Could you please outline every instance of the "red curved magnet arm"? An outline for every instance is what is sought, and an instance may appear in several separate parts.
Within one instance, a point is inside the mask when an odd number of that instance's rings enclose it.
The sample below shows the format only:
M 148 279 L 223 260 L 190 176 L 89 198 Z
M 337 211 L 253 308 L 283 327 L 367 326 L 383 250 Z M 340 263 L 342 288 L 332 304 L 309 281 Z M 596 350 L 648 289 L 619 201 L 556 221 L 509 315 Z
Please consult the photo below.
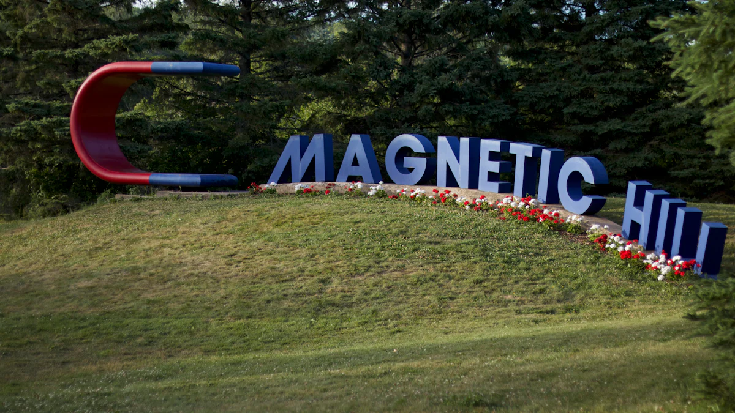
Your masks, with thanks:
M 115 131 L 115 117 L 120 101 L 128 87 L 144 76 L 159 75 L 219 75 L 234 76 L 240 72 L 237 66 L 216 64 L 201 62 L 116 62 L 102 67 L 90 75 L 81 86 L 75 98 L 70 117 L 70 130 L 75 149 L 82 162 L 91 172 L 100 178 L 113 183 L 122 184 L 161 185 L 174 185 L 198 187 L 209 186 L 229 186 L 237 184 L 237 178 L 231 175 L 221 174 L 190 174 L 150 173 L 137 168 L 128 161 L 120 149 Z

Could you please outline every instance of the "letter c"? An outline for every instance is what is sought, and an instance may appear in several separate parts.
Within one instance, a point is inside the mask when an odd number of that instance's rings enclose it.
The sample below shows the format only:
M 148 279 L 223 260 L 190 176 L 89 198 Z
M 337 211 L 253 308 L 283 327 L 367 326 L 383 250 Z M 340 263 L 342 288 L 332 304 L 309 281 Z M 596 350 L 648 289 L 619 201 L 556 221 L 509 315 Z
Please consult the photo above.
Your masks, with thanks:
M 588 183 L 593 184 L 608 184 L 608 176 L 604 166 L 599 160 L 593 157 L 572 157 L 566 161 L 560 170 L 558 181 L 558 190 L 561 203 L 565 209 L 576 214 L 587 215 L 592 215 L 599 211 L 605 204 L 607 198 L 600 196 L 587 196 L 583 195 L 581 185 L 583 180 Z

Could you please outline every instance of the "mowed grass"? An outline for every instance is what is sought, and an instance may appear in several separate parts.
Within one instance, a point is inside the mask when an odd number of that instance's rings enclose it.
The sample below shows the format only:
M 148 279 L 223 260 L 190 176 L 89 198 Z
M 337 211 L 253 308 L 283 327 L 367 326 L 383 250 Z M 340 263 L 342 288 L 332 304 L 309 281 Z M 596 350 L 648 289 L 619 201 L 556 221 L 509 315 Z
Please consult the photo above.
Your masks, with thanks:
M 329 197 L 268 196 L 209 200 L 154 199 L 96 206 L 59 218 L 0 224 L 0 409 L 8 411 L 690 411 L 712 409 L 693 399 L 694 373 L 717 362 L 705 339 L 695 335 L 698 324 L 682 318 L 693 298 L 690 288 L 648 280 L 626 268 L 619 260 L 532 224 L 502 222 L 485 215 L 388 201 Z

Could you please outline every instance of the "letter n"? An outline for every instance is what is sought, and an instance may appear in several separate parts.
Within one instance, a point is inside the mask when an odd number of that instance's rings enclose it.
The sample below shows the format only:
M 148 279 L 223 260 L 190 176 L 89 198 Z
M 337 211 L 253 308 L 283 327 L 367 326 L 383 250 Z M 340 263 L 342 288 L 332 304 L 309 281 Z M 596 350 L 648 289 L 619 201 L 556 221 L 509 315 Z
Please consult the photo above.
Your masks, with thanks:
M 458 187 L 466 189 L 476 189 L 478 186 L 480 147 L 481 139 L 476 137 L 462 137 L 458 142 L 458 138 L 453 136 L 438 136 L 437 163 L 437 185 L 440 187 Z M 451 174 L 447 174 L 449 169 Z

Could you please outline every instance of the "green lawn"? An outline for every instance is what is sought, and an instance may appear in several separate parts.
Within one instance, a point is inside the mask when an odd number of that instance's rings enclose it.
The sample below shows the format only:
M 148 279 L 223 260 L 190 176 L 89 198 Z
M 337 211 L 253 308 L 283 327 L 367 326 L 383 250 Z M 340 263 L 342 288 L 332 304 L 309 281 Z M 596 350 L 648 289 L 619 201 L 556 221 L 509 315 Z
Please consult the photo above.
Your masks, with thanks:
M 695 333 L 698 325 L 682 318 L 692 299 L 691 288 L 653 281 L 626 268 L 621 261 L 530 223 L 502 222 L 486 215 L 389 201 L 328 197 L 265 196 L 208 200 L 153 199 L 95 206 L 58 218 L 0 224 L 0 407 L 4 411 L 702 411 L 715 408 L 693 399 L 694 373 L 715 362 L 715 355 Z M 730 231 L 727 252 L 733 273 L 733 235 Z M 733 229 L 733 209 L 721 220 Z

